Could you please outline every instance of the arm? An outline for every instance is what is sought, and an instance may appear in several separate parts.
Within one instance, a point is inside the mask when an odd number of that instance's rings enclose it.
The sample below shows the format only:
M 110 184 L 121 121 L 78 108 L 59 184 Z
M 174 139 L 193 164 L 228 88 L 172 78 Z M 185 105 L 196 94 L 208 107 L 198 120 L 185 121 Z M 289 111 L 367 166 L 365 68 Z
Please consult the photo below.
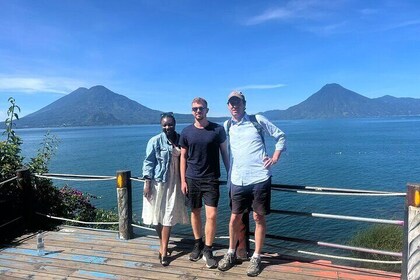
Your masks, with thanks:
M 146 154 L 145 158 L 143 162 L 143 173 L 144 183 L 143 194 L 149 201 L 152 197 L 151 184 L 151 180 L 154 176 L 154 170 L 157 162 L 156 158 L 155 149 L 155 145 L 153 139 L 150 139 L 147 145 L 146 150 Z
M 264 160 L 264 167 L 267 168 L 268 168 L 273 165 L 277 163 L 279 159 L 281 154 L 281 150 L 275 150 L 271 158 L 270 157 L 266 157 Z
M 282 151 L 286 150 L 285 141 L 285 133 L 263 116 L 261 115 L 256 115 L 256 119 L 268 134 L 274 138 L 275 138 L 276 142 L 275 146 L 275 150 L 271 158 L 269 157 L 265 158 L 264 161 L 264 167 L 267 168 L 277 163 L 280 158 Z
M 146 199 L 150 201 L 152 198 L 151 181 L 150 179 L 144 179 L 144 183 L 143 196 L 147 198 Z
M 227 140 L 224 141 L 224 142 L 220 144 L 220 149 L 222 157 L 223 162 L 226 170 L 227 175 L 229 171 L 229 157 L 228 153 Z
M 188 149 L 183 147 L 181 147 L 180 166 L 181 185 L 181 189 L 184 195 L 186 195 L 188 192 L 188 187 L 186 181 L 186 175 L 187 159 Z

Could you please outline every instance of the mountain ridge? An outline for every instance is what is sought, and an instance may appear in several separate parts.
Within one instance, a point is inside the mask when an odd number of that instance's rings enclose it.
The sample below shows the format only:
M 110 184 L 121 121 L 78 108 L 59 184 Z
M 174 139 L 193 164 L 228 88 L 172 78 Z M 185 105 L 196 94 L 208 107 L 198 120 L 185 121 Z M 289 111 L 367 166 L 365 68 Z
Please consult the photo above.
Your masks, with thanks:
M 322 119 L 378 117 L 420 115 L 420 99 L 410 98 L 397 98 L 390 95 L 372 99 L 347 89 L 336 83 L 331 83 L 324 86 L 318 91 L 299 104 L 292 106 L 285 110 L 270 110 L 261 113 L 272 120 L 280 119 Z
M 82 87 L 59 99 L 35 112 L 28 115 L 15 122 L 18 127 L 47 127 L 70 126 L 121 125 L 148 124 L 159 123 L 161 111 L 151 109 L 123 95 L 115 93 L 103 86 L 98 85 L 88 89 Z M 174 114 L 178 121 L 192 121 L 192 116 L 188 114 Z
M 123 95 L 113 92 L 100 84 L 89 89 L 81 87 L 35 112 L 23 117 L 15 122 L 17 128 L 32 127 L 90 126 L 121 125 L 154 124 L 159 122 L 162 111 L 151 109 Z M 381 117 L 394 116 L 407 116 L 420 115 L 420 99 L 407 97 L 399 98 L 388 95 L 377 98 L 369 98 L 347 89 L 336 83 L 326 84 L 326 85 L 302 102 L 285 110 L 271 110 L 260 113 L 272 120 L 299 119 L 323 119 L 346 118 Z M 174 113 L 177 123 L 193 123 L 193 116 L 189 114 L 180 114 Z M 209 120 L 216 122 L 226 120 L 229 116 L 224 117 L 209 117 Z

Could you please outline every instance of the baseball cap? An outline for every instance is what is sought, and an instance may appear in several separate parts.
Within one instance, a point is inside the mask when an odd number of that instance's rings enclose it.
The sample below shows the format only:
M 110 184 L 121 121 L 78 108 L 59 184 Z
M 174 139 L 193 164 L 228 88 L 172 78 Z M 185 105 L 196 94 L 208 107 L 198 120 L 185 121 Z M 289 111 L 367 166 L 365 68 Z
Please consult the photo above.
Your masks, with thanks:
M 245 97 L 242 92 L 238 91 L 233 91 L 229 94 L 228 98 L 228 102 L 232 97 L 236 97 L 240 99 L 245 102 Z

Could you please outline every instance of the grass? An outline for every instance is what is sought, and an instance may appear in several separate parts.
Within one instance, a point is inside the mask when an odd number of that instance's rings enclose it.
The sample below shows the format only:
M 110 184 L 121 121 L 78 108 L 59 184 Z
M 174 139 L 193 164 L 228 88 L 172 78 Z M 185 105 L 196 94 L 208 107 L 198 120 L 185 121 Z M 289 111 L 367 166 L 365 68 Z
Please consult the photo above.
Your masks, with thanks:
M 359 247 L 396 252 L 402 252 L 403 246 L 403 228 L 401 227 L 390 225 L 375 225 L 360 232 L 350 240 L 350 245 Z M 388 271 L 401 272 L 401 264 L 391 264 L 369 263 L 363 263 L 362 266 L 364 267 Z M 386 261 L 390 261 L 401 260 L 398 258 L 384 255 L 359 252 L 354 252 L 355 257 L 362 258 Z

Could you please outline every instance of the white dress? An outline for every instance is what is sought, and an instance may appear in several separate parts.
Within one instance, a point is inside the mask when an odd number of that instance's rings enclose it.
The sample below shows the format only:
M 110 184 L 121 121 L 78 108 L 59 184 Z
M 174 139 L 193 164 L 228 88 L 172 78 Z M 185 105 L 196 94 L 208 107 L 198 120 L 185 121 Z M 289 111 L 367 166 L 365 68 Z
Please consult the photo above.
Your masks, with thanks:
M 173 226 L 178 223 L 183 224 L 189 224 L 189 219 L 185 202 L 185 197 L 181 190 L 181 184 L 179 170 L 180 149 L 176 147 L 172 149 L 172 157 L 170 163 L 170 168 L 168 175 L 167 182 L 163 183 L 152 180 L 151 183 L 152 198 L 149 200 L 143 196 L 143 209 L 142 214 L 143 224 L 150 225 L 156 225 L 161 224 L 164 226 Z

